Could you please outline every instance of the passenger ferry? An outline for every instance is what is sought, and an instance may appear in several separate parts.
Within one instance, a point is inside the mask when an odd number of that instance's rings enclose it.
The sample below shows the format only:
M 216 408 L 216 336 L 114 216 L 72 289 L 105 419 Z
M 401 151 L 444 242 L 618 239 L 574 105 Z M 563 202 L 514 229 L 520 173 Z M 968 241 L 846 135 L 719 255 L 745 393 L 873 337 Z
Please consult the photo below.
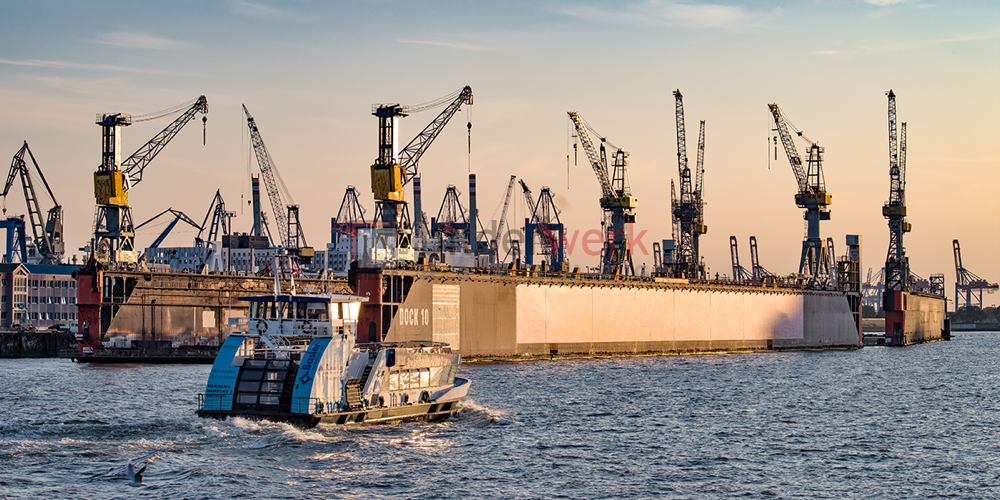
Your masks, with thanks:
M 308 295 L 280 294 L 276 285 L 274 295 L 251 296 L 239 299 L 249 302 L 249 318 L 230 318 L 230 333 L 215 359 L 204 394 L 199 395 L 198 416 L 223 419 L 232 416 L 288 422 L 307 427 L 322 423 L 349 425 L 444 419 L 458 412 L 462 401 L 467 397 L 470 381 L 456 376 L 462 358 L 445 343 L 426 341 L 388 342 L 356 345 L 358 315 L 365 298 L 342 294 Z

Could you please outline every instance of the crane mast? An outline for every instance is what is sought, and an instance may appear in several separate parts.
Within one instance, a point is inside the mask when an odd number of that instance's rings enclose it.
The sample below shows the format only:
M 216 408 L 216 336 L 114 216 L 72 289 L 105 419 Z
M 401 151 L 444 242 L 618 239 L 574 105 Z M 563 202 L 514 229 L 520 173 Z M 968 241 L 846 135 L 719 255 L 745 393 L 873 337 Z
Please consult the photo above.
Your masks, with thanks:
M 807 222 L 807 235 L 803 241 L 798 274 L 813 288 L 825 288 L 831 278 L 831 268 L 834 264 L 830 260 L 820 233 L 820 221 L 830 219 L 830 213 L 827 208 L 832 202 L 832 195 L 826 192 L 825 183 L 822 168 L 822 160 L 823 148 L 806 137 L 789 122 L 779 110 L 778 104 L 768 104 L 769 108 L 776 126 L 775 130 L 778 134 L 783 145 L 798 186 L 795 200 L 797 207 L 805 209 L 804 217 Z M 810 143 L 807 167 L 803 169 L 803 162 L 796 149 L 789 129 L 795 130 L 796 134 Z
M 591 128 L 576 111 L 569 111 L 568 115 L 575 128 L 577 141 L 581 144 L 594 170 L 602 190 L 602 197 L 600 203 L 603 213 L 602 227 L 605 233 L 602 253 L 601 274 L 612 275 L 635 275 L 632 257 L 630 232 L 635 221 L 636 198 L 631 195 L 630 184 L 627 172 L 627 153 L 614 145 Z M 614 150 L 611 176 L 608 175 L 608 164 L 605 144 L 611 146 Z M 600 138 L 601 143 L 599 149 L 594 145 L 590 135 L 591 131 Z
M 908 291 L 910 283 L 910 273 L 908 259 L 905 254 L 903 239 L 905 233 L 911 231 L 911 224 L 906 221 L 905 190 L 905 178 L 906 122 L 899 125 L 899 140 L 897 141 L 896 102 L 894 91 L 890 90 L 886 94 L 888 98 L 889 162 L 890 186 L 889 201 L 882 207 L 883 216 L 888 219 L 889 235 L 889 244 L 885 267 L 885 291 Z
M 418 173 L 419 160 L 445 126 L 464 104 L 473 104 L 472 87 L 467 86 L 455 93 L 425 104 L 413 106 L 397 104 L 373 104 L 373 115 L 379 118 L 379 154 L 371 169 L 372 190 L 376 204 L 374 219 L 376 230 L 375 261 L 413 260 L 412 236 L 413 230 L 404 196 L 404 188 Z M 435 108 L 445 104 L 445 109 L 400 151 L 398 143 L 398 119 L 414 113 Z
M 63 230 L 63 211 L 50 188 L 26 141 L 13 158 L 11 167 L 4 190 L 0 196 L 4 197 L 4 213 L 6 213 L 6 197 L 16 178 L 20 178 L 34 237 L 34 245 L 41 258 L 40 263 L 44 265 L 53 265 L 60 264 L 64 253 Z M 42 221 L 42 212 L 29 169 L 24 159 L 25 152 L 29 156 L 50 200 L 54 206 L 47 210 L 46 221 Z
M 192 101 L 154 114 L 135 116 L 123 113 L 98 114 L 96 122 L 102 129 L 102 161 L 94 175 L 96 210 L 94 229 L 95 256 L 98 261 L 110 267 L 129 268 L 140 266 L 134 240 L 135 231 L 132 219 L 131 208 L 128 203 L 128 191 L 141 180 L 144 170 L 155 157 L 197 113 L 207 114 L 208 110 L 207 99 L 203 95 Z M 138 150 L 125 160 L 121 161 L 121 129 L 135 122 L 147 121 L 171 115 L 183 110 L 182 114 Z M 203 116 L 203 124 L 208 119 Z
M 311 250 L 308 246 L 299 219 L 299 205 L 294 203 L 276 168 L 253 117 L 249 113 L 247 107 L 243 105 L 252 142 L 260 172 L 260 177 L 264 182 L 275 220 L 277 224 L 280 241 L 282 246 L 299 252 L 299 257 L 312 257 Z M 282 190 L 288 198 L 287 205 L 282 196 Z
M 676 203 L 672 203 L 672 213 L 674 224 L 678 229 L 674 236 L 677 241 L 675 248 L 675 257 L 672 274 L 677 277 L 704 278 L 704 268 L 700 263 L 699 236 L 708 232 L 703 222 L 703 203 L 701 197 L 703 179 L 705 122 L 701 121 L 700 125 L 696 169 L 694 173 L 690 169 L 686 152 L 686 135 L 682 95 L 679 89 L 674 92 L 677 139 L 677 150 L 680 193 Z

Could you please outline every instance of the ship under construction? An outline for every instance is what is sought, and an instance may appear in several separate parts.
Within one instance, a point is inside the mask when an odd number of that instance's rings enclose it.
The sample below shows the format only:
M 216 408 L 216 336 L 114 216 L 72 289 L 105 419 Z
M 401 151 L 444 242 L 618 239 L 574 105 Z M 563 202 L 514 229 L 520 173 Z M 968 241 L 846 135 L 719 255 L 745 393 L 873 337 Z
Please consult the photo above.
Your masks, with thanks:
M 454 351 L 469 357 L 536 357 L 585 355 L 861 347 L 861 235 L 844 235 L 845 254 L 836 255 L 834 238 L 821 236 L 820 223 L 830 219 L 831 194 L 827 191 L 822 164 L 824 150 L 793 127 L 776 104 L 768 105 L 773 122 L 775 153 L 780 139 L 798 186 L 794 198 L 807 223 L 798 272 L 779 276 L 758 265 L 755 239 L 751 237 L 751 270 L 739 265 L 736 238 L 732 238 L 733 276 L 710 278 L 699 252 L 699 239 L 709 232 L 704 213 L 705 121 L 700 122 L 696 162 L 688 164 L 682 92 L 674 92 L 678 153 L 678 189 L 671 180 L 671 238 L 656 242 L 651 272 L 637 273 L 630 245 L 639 205 L 631 190 L 628 169 L 629 154 L 594 129 L 577 110 L 568 113 L 575 150 L 592 168 L 600 186 L 603 240 L 599 267 L 587 270 L 571 268 L 565 254 L 565 232 L 551 190 L 544 186 L 536 197 L 523 178 L 519 183 L 528 208 L 521 239 L 512 239 L 506 217 L 517 182 L 511 176 L 498 229 L 490 237 L 478 217 L 475 174 L 469 175 L 468 210 L 461 206 L 458 189 L 451 185 L 436 218 L 423 213 L 418 161 L 457 112 L 474 101 L 471 86 L 423 105 L 375 104 L 371 112 L 379 121 L 378 153 L 370 171 L 375 213 L 367 221 L 351 186 L 331 229 L 327 256 L 306 246 L 296 204 L 272 197 L 272 212 L 281 214 L 281 241 L 272 245 L 256 215 L 244 254 L 234 235 L 215 247 L 206 242 L 197 270 L 181 273 L 150 266 L 135 249 L 127 192 L 141 177 L 124 170 L 117 155 L 120 130 L 129 121 L 120 114 L 99 116 L 105 143 L 104 161 L 95 177 L 99 221 L 89 264 L 78 272 L 79 351 L 98 352 L 112 337 L 221 345 L 230 318 L 246 315 L 246 304 L 238 298 L 270 290 L 275 272 L 301 293 L 352 293 L 366 298 L 358 321 L 358 342 L 432 341 L 449 343 Z M 944 296 L 904 288 L 886 288 L 887 344 L 904 345 L 943 337 Z M 445 108 L 405 147 L 400 140 L 400 119 L 419 111 Z M 270 194 L 272 162 L 253 120 L 246 111 L 263 178 Z M 895 183 L 885 213 L 891 229 L 906 209 L 899 201 L 903 188 Z M 268 251 L 293 256 L 293 265 L 283 269 Z M 207 102 L 197 101 L 182 119 L 207 111 Z M 412 219 L 404 191 L 412 184 L 415 197 Z M 800 156 L 794 142 L 797 137 L 808 141 L 807 157 Z M 213 252 L 226 265 L 209 270 L 206 263 Z M 891 245 L 889 261 L 907 262 Z M 890 172 L 900 172 L 903 164 L 893 158 Z M 233 272 L 233 260 L 249 267 Z

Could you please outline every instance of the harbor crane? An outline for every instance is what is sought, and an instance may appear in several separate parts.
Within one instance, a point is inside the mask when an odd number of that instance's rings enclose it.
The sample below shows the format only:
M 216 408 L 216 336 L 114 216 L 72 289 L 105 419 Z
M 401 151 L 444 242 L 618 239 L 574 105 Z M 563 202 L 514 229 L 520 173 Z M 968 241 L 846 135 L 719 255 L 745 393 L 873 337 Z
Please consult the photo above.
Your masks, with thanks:
M 602 227 L 604 231 L 604 242 L 600 272 L 606 275 L 635 275 L 631 249 L 630 233 L 635 221 L 636 198 L 632 196 L 627 169 L 627 153 L 613 144 L 597 132 L 575 111 L 571 111 L 567 113 L 575 128 L 576 139 L 583 148 L 594 170 L 602 190 L 600 204 L 603 211 Z M 615 152 L 610 176 L 605 145 L 610 146 Z M 599 138 L 601 145 L 597 148 L 591 138 L 591 133 Z
M 180 211 L 169 208 L 134 227 L 137 231 L 163 216 L 169 214 L 173 215 L 174 217 L 154 241 L 146 249 L 157 249 L 178 223 L 182 221 L 198 230 L 200 235 L 203 226 L 199 225 L 188 216 Z
M 910 269 L 903 242 L 903 235 L 911 230 L 911 224 L 906 221 L 905 191 L 906 143 L 906 122 L 899 124 L 899 137 L 897 141 L 896 101 L 894 92 L 890 90 L 886 94 L 888 98 L 889 162 L 890 186 L 889 201 L 884 204 L 882 211 L 884 217 L 888 219 L 889 237 L 888 252 L 884 268 L 885 290 L 895 292 L 910 290 Z
M 3 201 L 3 211 L 6 215 L 6 198 L 17 177 L 20 178 L 32 230 L 34 246 L 40 258 L 40 263 L 44 265 L 56 265 L 61 263 L 64 253 L 63 228 L 63 207 L 58 203 L 26 141 L 13 157 L 11 166 L 5 187 L 2 193 Z M 44 187 L 52 206 L 47 211 L 46 219 L 42 221 L 42 211 L 32 178 L 32 173 L 24 158 L 26 152 L 30 159 L 39 179 Z
M 202 95 L 192 101 L 156 113 L 134 116 L 123 113 L 98 114 L 96 122 L 102 129 L 102 162 L 94 176 L 96 208 L 94 231 L 95 256 L 98 262 L 113 268 L 130 268 L 140 266 L 134 240 L 135 230 L 128 198 L 129 191 L 141 181 L 146 167 L 197 113 L 208 114 L 207 98 Z M 179 111 L 181 115 L 124 161 L 121 160 L 121 129 L 135 123 L 171 116 Z M 208 117 L 203 116 L 202 121 L 204 127 Z
M 679 89 L 674 92 L 676 123 L 678 168 L 680 188 L 680 198 L 676 196 L 672 183 L 672 213 L 677 241 L 675 246 L 673 272 L 674 277 L 704 278 L 705 271 L 700 262 L 699 236 L 706 233 L 708 228 L 704 223 L 704 214 L 702 198 L 704 171 L 705 120 L 700 121 L 696 168 L 693 173 L 688 164 L 686 149 L 686 136 L 682 95 Z
M 221 195 L 221 190 L 217 190 L 204 219 L 201 225 L 197 226 L 199 231 L 195 239 L 195 245 L 198 247 L 205 247 L 207 242 L 212 242 L 219 241 L 222 235 L 230 234 L 230 221 L 226 211 L 225 201 Z M 201 237 L 206 229 L 208 230 L 207 239 Z
M 963 266 L 959 242 L 956 238 L 953 242 L 953 247 L 956 270 L 955 301 L 955 310 L 957 311 L 962 307 L 968 307 L 977 306 L 981 309 L 983 306 L 982 295 L 984 290 L 991 294 L 995 292 L 1000 286 L 996 283 L 990 283 L 985 279 L 981 278 L 967 269 Z
M 331 242 L 338 251 L 348 250 L 349 257 L 347 264 L 358 258 L 360 246 L 357 240 L 360 232 L 372 226 L 365 221 L 364 215 L 365 211 L 359 200 L 356 188 L 351 184 L 346 190 L 336 217 L 332 220 L 331 235 Z M 346 250 L 342 244 L 345 240 L 349 246 Z
M 299 217 L 299 205 L 295 204 L 287 187 L 283 181 L 263 140 L 258 127 L 244 103 L 243 107 L 260 173 L 260 177 L 264 182 L 278 230 L 281 245 L 295 254 L 301 262 L 308 263 L 314 255 L 314 249 L 308 245 Z
M 431 102 L 413 106 L 397 104 L 373 104 L 373 115 L 379 118 L 379 154 L 371 169 L 371 185 L 376 204 L 376 210 L 373 218 L 376 228 L 375 260 L 384 262 L 403 261 L 412 261 L 414 257 L 412 242 L 413 230 L 403 189 L 418 175 L 418 162 L 444 127 L 464 104 L 473 105 L 472 87 L 466 86 L 461 90 Z M 398 139 L 398 122 L 400 118 L 419 112 L 436 108 L 446 106 L 413 140 L 400 150 Z M 472 214 L 471 220 L 476 222 L 476 215 Z M 467 125 L 471 135 L 471 121 Z
M 764 268 L 759 261 L 757 241 L 755 236 L 750 236 L 749 240 L 750 248 L 751 263 L 752 281 L 760 283 L 763 282 L 769 278 L 773 278 L 775 275 Z
M 768 105 L 779 135 L 797 182 L 796 205 L 805 210 L 804 217 L 807 222 L 807 235 L 803 242 L 798 273 L 810 288 L 825 288 L 834 273 L 835 264 L 824 249 L 824 242 L 820 235 L 820 221 L 830 220 L 830 213 L 827 207 L 832 203 L 832 195 L 826 191 L 822 165 L 823 148 L 803 135 L 801 131 L 793 126 L 780 111 L 778 104 L 773 103 Z M 802 159 L 796 149 L 790 129 L 810 144 L 807 164 L 804 169 Z
M 737 282 L 748 282 L 753 281 L 753 273 L 741 265 L 739 261 L 738 245 L 736 236 L 730 236 L 731 257 L 733 276 L 733 280 Z
M 507 229 L 507 215 L 514 186 L 517 179 L 515 175 L 511 175 L 509 181 L 505 194 L 503 206 L 498 224 L 496 233 L 491 243 L 492 251 L 498 262 L 504 262 L 511 252 L 509 248 L 502 259 L 500 256 L 500 246 L 505 235 L 504 231 Z M 510 242 L 509 234 L 507 234 L 508 240 Z

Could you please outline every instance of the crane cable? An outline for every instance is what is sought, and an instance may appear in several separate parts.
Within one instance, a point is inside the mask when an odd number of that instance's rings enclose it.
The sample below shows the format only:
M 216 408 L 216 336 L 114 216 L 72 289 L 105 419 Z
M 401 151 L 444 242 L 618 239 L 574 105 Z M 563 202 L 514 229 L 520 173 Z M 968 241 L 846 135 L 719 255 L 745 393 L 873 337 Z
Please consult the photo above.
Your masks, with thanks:
M 152 113 L 140 115 L 135 115 L 131 116 L 131 120 L 133 123 L 153 120 L 175 114 L 191 107 L 201 98 L 199 97 L 179 105 L 167 109 Z

